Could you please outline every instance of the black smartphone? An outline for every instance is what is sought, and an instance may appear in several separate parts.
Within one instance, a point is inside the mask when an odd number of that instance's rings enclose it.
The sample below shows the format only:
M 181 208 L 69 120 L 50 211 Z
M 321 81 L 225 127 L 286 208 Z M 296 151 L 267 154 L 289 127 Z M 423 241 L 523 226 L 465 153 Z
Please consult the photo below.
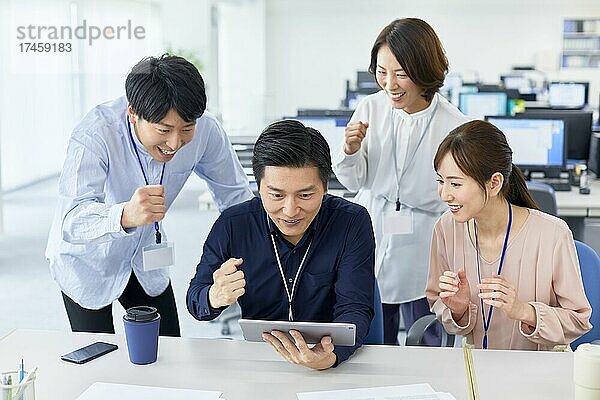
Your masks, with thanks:
M 62 360 L 79 364 L 83 364 L 87 362 L 117 349 L 119 347 L 114 344 L 103 342 L 96 342 L 86 346 L 69 353 L 61 356 Z

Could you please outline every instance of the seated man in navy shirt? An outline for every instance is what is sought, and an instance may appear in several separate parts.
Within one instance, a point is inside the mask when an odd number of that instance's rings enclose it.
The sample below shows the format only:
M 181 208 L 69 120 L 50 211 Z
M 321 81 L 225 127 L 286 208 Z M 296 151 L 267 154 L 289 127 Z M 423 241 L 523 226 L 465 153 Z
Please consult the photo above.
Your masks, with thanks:
M 252 162 L 260 196 L 229 208 L 219 216 L 205 242 L 202 256 L 187 293 L 187 305 L 191 315 L 200 320 L 213 320 L 228 306 L 238 301 L 244 318 L 254 319 L 352 323 L 356 325 L 356 344 L 352 347 L 334 347 L 329 336 L 323 337 L 320 343 L 309 349 L 300 332 L 290 331 L 293 341 L 277 330 L 262 337 L 289 362 L 315 369 L 327 369 L 344 361 L 360 346 L 367 335 L 374 312 L 374 237 L 370 217 L 365 208 L 338 197 L 326 194 L 332 169 L 329 146 L 321 134 L 297 121 L 287 120 L 273 123 L 264 130 L 255 144 Z

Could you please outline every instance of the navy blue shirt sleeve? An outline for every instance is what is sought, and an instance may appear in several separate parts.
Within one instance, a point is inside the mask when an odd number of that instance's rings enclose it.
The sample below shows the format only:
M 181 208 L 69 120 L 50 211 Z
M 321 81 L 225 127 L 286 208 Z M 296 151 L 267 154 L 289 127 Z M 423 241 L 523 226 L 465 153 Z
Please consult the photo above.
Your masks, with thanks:
M 203 251 L 200 262 L 197 266 L 195 275 L 191 281 L 187 293 L 186 300 L 188 311 L 197 319 L 202 321 L 211 320 L 219 316 L 226 307 L 216 309 L 211 307 L 208 300 L 208 292 L 213 282 L 213 274 L 224 262 L 230 258 L 228 223 L 226 218 L 221 215 L 214 224 L 203 247 Z
M 334 367 L 346 360 L 361 346 L 368 332 L 374 313 L 374 271 L 375 241 L 370 217 L 364 207 L 350 226 L 344 245 L 345 249 L 337 271 L 337 278 L 335 284 L 335 293 L 336 299 L 333 312 L 334 322 L 354 323 L 356 327 L 356 341 L 355 346 L 338 346 L 333 350 L 337 357 Z

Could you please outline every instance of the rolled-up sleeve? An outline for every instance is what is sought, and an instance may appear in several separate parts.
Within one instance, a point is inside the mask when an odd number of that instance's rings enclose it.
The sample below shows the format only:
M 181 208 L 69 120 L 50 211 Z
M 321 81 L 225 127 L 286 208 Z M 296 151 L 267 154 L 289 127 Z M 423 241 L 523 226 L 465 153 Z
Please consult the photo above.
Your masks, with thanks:
M 103 153 L 101 146 L 94 143 L 91 139 L 83 141 L 77 138 L 73 137 L 70 142 L 63 170 L 59 182 L 59 210 L 62 214 L 62 239 L 71 244 L 98 244 L 122 237 L 130 235 L 133 230 L 125 230 L 121 225 L 121 219 L 124 203 L 109 205 L 105 204 L 105 187 L 108 171 L 108 155 Z M 79 135 L 85 139 L 89 139 L 88 135 Z

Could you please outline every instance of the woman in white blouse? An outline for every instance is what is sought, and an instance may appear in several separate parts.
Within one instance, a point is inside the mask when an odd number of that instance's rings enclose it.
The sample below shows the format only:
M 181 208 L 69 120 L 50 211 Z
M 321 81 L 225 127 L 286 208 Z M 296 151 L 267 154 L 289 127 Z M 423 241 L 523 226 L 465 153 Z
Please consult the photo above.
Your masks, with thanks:
M 415 320 L 430 312 L 425 296 L 429 258 L 429 250 L 434 223 L 445 209 L 437 194 L 432 163 L 437 146 L 451 130 L 468 120 L 458 109 L 437 93 L 442 84 L 449 66 L 444 50 L 434 30 L 424 21 L 413 18 L 397 19 L 384 28 L 377 38 L 372 49 L 369 70 L 382 90 L 363 99 L 359 104 L 345 132 L 345 141 L 334 162 L 334 172 L 341 183 L 351 191 L 358 191 L 356 200 L 370 211 L 373 222 L 377 243 L 375 266 L 384 309 L 384 344 L 397 344 L 399 317 L 401 308 L 405 327 L 409 329 Z M 435 345 L 439 343 L 439 334 L 433 333 L 424 338 L 424 344 Z

